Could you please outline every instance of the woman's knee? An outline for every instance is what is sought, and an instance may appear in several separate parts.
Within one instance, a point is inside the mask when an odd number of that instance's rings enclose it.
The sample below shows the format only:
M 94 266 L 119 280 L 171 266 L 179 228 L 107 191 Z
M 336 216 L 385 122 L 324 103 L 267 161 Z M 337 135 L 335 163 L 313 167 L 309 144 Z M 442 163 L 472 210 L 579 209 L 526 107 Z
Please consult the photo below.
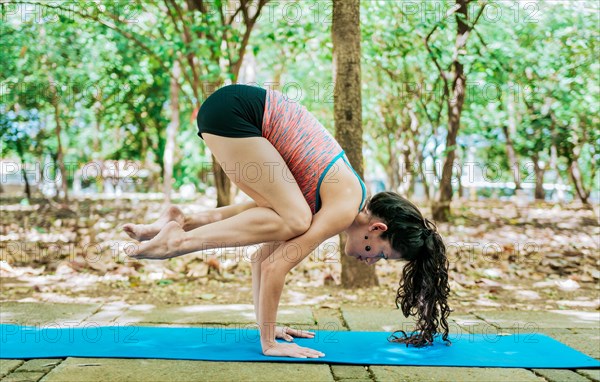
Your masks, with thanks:
M 295 209 L 286 213 L 285 215 L 281 215 L 287 230 L 291 238 L 299 236 L 305 233 L 309 229 L 312 222 L 312 214 L 307 204 L 305 207 Z

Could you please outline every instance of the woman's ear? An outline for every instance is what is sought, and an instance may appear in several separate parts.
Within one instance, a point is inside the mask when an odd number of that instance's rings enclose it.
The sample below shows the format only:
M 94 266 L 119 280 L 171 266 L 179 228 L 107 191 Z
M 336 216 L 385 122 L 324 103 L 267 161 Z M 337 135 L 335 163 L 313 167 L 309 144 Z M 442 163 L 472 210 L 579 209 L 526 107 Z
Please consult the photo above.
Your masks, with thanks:
M 382 222 L 376 222 L 372 224 L 371 225 L 369 230 L 372 231 L 378 231 L 383 232 L 387 230 L 388 228 L 386 224 Z

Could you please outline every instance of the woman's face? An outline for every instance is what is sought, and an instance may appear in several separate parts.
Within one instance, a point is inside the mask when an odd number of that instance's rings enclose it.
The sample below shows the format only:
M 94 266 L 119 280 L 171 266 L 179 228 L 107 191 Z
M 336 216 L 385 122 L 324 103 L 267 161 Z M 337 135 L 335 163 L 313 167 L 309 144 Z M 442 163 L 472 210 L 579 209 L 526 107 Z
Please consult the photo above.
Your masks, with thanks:
M 384 223 L 378 222 L 374 223 L 362 230 L 358 230 L 348 235 L 345 247 L 345 254 L 363 262 L 368 265 L 374 264 L 381 259 L 400 259 L 400 254 L 396 251 L 392 249 L 388 239 L 381 239 L 381 234 L 388 228 Z

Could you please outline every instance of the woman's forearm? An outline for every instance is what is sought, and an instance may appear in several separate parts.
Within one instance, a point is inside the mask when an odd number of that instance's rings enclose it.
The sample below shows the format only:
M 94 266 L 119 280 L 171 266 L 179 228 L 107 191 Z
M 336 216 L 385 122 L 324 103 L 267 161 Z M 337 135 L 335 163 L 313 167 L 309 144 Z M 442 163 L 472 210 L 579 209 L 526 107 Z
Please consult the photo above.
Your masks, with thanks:
M 322 242 L 328 233 L 319 229 L 319 225 L 317 224 L 304 234 L 289 241 L 281 245 L 275 250 L 270 258 L 261 264 L 258 295 L 259 297 L 257 315 L 263 352 L 275 345 L 275 332 L 278 306 L 285 281 L 285 277 L 287 273 L 307 256 Z
M 259 324 L 260 321 L 259 316 L 259 309 L 260 287 L 260 279 L 261 275 L 260 268 L 260 262 L 256 266 L 253 262 L 252 267 L 252 278 L 253 300 L 256 319 L 256 323 Z
M 277 311 L 285 279 L 285 273 L 271 266 L 271 269 L 261 272 L 259 296 L 257 315 L 263 352 L 275 343 L 275 335 Z
M 258 311 L 257 315 L 263 352 L 275 344 L 275 331 L 278 306 L 283 288 L 286 274 L 305 258 L 325 240 L 341 232 L 346 227 L 344 216 L 336 209 L 324 208 L 314 216 L 311 226 L 307 232 L 280 245 L 268 260 L 263 262 L 260 267 Z M 346 220 L 351 221 L 352 215 Z
M 275 250 L 281 245 L 281 242 L 268 242 L 260 245 L 255 254 L 250 259 L 252 267 L 252 279 L 253 299 L 256 319 L 256 323 L 259 324 L 259 302 L 260 298 L 261 276 L 261 268 L 262 264 L 268 257 L 272 255 Z

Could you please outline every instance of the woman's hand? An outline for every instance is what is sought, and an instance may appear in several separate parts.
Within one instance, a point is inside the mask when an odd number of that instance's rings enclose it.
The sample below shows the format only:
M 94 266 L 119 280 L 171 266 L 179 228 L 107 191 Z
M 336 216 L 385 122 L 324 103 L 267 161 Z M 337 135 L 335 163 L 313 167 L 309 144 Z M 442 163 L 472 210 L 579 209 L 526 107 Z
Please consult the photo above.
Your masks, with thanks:
M 275 330 L 275 338 L 279 338 L 292 343 L 294 337 L 303 338 L 314 338 L 315 334 L 314 332 L 305 331 L 291 328 L 287 327 L 283 327 L 277 326 Z
M 263 354 L 267 356 L 281 356 L 285 357 L 306 358 L 317 358 L 325 356 L 325 354 L 319 351 L 312 349 L 304 347 L 299 346 L 294 343 L 280 343 L 274 342 L 265 349 L 263 346 Z

